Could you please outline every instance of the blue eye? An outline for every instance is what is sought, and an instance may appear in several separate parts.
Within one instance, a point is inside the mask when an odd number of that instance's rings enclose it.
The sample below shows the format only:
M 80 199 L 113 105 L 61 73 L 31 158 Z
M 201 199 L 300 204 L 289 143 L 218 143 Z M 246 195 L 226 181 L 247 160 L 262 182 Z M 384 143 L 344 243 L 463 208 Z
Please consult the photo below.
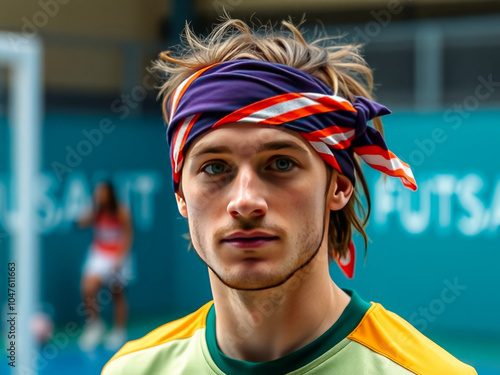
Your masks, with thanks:
M 295 163 L 290 160 L 291 159 L 285 158 L 278 158 L 273 161 L 272 165 L 271 165 L 273 169 L 275 169 L 279 171 L 287 171 L 291 169 L 295 166 Z
M 227 172 L 228 171 L 228 167 L 222 163 L 212 163 L 207 165 L 202 168 L 203 169 L 201 170 L 209 175 L 216 175 Z

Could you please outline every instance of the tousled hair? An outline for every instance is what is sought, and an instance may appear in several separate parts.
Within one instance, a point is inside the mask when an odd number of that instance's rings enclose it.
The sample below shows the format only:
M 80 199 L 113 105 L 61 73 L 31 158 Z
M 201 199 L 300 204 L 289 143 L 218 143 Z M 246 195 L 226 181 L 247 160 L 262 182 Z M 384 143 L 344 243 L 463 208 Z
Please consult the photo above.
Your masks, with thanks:
M 321 80 L 333 90 L 334 94 L 341 96 L 353 102 L 356 95 L 372 99 L 373 83 L 373 75 L 359 51 L 360 45 L 334 43 L 336 38 L 318 38 L 314 41 L 307 42 L 302 32 L 290 22 L 283 21 L 281 29 L 277 31 L 270 27 L 263 27 L 259 29 L 253 29 L 243 21 L 225 16 L 222 22 L 206 37 L 197 37 L 187 24 L 183 34 L 183 43 L 174 50 L 161 52 L 158 60 L 153 63 L 153 70 L 161 76 L 163 82 L 160 88 L 159 96 L 163 98 L 162 106 L 165 119 L 168 123 L 166 107 L 169 97 L 179 84 L 194 73 L 212 64 L 240 59 L 251 59 L 283 64 L 304 71 Z M 361 185 L 366 202 L 366 209 L 363 205 L 360 194 L 356 190 L 344 209 L 330 212 L 328 240 L 329 259 L 333 260 L 346 254 L 353 234 L 353 228 L 361 234 L 364 240 L 366 253 L 368 238 L 365 229 L 371 210 L 371 201 L 367 184 L 358 161 L 354 158 L 354 163 L 357 185 Z M 373 122 L 375 127 L 383 134 L 382 121 L 377 117 Z M 328 176 L 331 176 L 333 168 L 327 164 Z

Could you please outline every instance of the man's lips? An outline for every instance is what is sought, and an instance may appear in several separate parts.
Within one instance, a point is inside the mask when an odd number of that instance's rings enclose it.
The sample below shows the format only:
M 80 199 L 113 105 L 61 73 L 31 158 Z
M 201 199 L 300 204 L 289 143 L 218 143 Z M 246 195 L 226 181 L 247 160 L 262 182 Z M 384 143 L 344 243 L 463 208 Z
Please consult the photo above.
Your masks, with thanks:
M 229 244 L 238 248 L 255 248 L 263 246 L 275 240 L 279 239 L 279 237 L 265 232 L 259 231 L 253 232 L 235 232 L 230 235 L 223 238 L 221 242 Z

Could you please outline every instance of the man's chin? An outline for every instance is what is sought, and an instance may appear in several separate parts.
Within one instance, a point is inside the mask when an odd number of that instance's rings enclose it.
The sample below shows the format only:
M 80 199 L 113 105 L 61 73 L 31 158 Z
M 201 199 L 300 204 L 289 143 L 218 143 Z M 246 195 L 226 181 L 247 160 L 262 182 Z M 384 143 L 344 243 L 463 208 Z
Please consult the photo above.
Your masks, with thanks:
M 222 281 L 226 286 L 234 290 L 245 291 L 258 291 L 275 288 L 283 284 L 282 281 L 250 283 L 248 282 L 228 282 Z
M 257 275 L 254 273 L 251 274 L 247 273 L 241 273 L 237 275 L 220 275 L 214 272 L 220 281 L 226 286 L 232 289 L 237 290 L 255 291 L 259 290 L 270 289 L 281 285 L 287 280 L 287 275 Z

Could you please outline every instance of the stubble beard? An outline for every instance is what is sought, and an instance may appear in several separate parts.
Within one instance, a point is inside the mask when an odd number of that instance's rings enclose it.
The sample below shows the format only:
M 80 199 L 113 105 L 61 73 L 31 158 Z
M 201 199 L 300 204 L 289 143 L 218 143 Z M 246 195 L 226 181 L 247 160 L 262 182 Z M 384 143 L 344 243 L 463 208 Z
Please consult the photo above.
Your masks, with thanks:
M 243 291 L 257 291 L 270 289 L 278 287 L 284 284 L 295 275 L 306 268 L 313 260 L 319 252 L 324 238 L 326 219 L 327 218 L 323 217 L 320 233 L 315 232 L 314 235 L 309 235 L 312 231 L 309 225 L 305 224 L 310 220 L 305 220 L 304 229 L 301 236 L 297 240 L 296 246 L 301 246 L 300 243 L 304 244 L 302 250 L 298 253 L 297 260 L 291 262 L 290 266 L 286 266 L 274 275 L 266 275 L 265 280 L 249 280 L 241 276 L 235 276 L 228 274 L 222 270 L 216 270 L 216 265 L 212 265 L 194 245 L 193 240 L 193 247 L 198 256 L 202 261 L 225 286 L 234 290 Z M 238 230 L 266 229 L 254 221 L 238 222 L 238 227 L 233 229 Z M 190 230 L 192 238 L 196 240 L 196 243 L 202 243 L 200 237 L 197 233 Z

